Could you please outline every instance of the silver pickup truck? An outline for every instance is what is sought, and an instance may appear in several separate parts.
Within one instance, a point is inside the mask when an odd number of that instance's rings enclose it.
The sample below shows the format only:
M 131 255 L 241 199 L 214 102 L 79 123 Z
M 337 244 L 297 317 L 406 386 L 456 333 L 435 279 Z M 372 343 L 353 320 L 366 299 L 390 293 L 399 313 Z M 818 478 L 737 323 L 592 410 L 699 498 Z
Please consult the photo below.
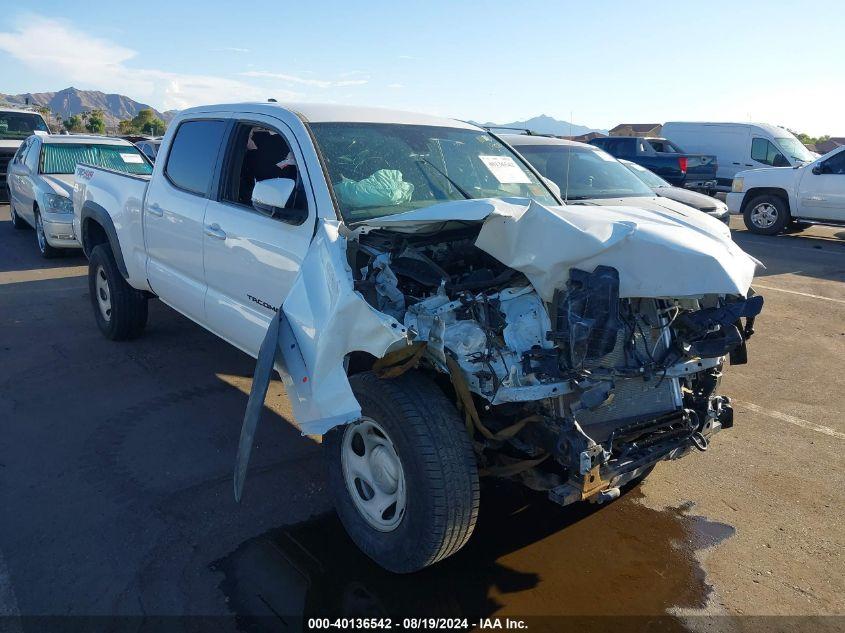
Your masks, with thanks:
M 494 135 L 464 122 L 380 109 L 257 103 L 203 107 L 184 111 L 168 127 L 151 177 L 136 177 L 82 164 L 76 170 L 74 221 L 90 263 L 89 278 L 94 319 L 107 338 L 139 336 L 147 320 L 146 302 L 154 296 L 259 360 L 256 381 L 274 366 L 282 376 L 300 431 L 321 436 L 337 512 L 355 543 L 380 565 L 396 572 L 412 572 L 450 556 L 466 543 L 477 523 L 480 476 L 505 477 L 546 492 L 558 504 L 608 500 L 646 476 L 657 462 L 706 448 L 714 433 L 734 423 L 728 398 L 716 393 L 726 356 L 740 363 L 763 299 L 749 289 L 757 263 L 735 245 L 725 224 L 700 213 L 563 205 L 532 166 Z M 242 484 L 253 428 L 245 423 L 238 467 Z M 261 404 L 261 388 L 248 409 Z

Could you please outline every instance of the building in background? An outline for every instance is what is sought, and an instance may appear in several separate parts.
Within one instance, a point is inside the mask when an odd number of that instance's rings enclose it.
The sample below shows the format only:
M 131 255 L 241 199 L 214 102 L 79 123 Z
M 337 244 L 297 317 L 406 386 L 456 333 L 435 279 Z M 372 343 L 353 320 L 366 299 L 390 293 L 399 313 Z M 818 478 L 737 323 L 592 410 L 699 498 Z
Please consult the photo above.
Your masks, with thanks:
M 662 128 L 662 124 L 657 123 L 637 124 L 624 123 L 616 126 L 609 131 L 609 136 L 624 136 L 647 137 L 660 136 Z

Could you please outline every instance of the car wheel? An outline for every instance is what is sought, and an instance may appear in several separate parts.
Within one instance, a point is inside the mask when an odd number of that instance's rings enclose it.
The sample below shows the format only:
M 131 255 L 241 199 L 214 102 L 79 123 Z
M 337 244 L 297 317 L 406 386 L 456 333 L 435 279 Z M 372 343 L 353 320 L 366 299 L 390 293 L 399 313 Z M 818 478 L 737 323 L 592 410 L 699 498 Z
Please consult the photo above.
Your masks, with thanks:
M 350 383 L 362 410 L 362 418 L 357 422 L 333 429 L 323 438 L 329 483 L 339 517 L 351 538 L 360 549 L 383 568 L 396 573 L 408 573 L 422 569 L 455 553 L 465 545 L 474 529 L 477 518 L 480 492 L 476 462 L 469 436 L 455 406 L 424 373 L 411 371 L 395 379 L 380 379 L 368 372 L 351 376 Z
M 100 244 L 93 249 L 89 258 L 89 292 L 97 325 L 106 338 L 113 340 L 123 340 L 139 336 L 146 325 L 148 318 L 148 299 L 143 293 L 131 287 L 122 276 L 116 264 L 111 248 L 106 244 Z
M 10 221 L 13 227 L 18 230 L 22 230 L 30 227 L 29 226 L 28 223 L 16 213 L 14 205 L 11 201 L 11 194 L 9 203 L 10 209 Z
M 37 208 L 35 211 L 36 235 L 37 245 L 40 253 L 43 258 L 50 259 L 59 256 L 61 253 L 61 249 L 54 248 L 49 244 L 47 240 L 42 218 Z
M 768 235 L 774 235 L 782 232 L 790 221 L 790 214 L 785 201 L 780 196 L 762 195 L 751 200 L 745 209 L 743 215 L 745 224 L 749 231 L 759 234 Z

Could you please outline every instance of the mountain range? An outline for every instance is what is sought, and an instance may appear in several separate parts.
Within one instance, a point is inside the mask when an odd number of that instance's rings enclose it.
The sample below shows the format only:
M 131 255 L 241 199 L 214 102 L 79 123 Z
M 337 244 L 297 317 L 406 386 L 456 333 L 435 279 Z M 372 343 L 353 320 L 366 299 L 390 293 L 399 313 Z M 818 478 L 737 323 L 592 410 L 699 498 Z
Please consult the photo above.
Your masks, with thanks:
M 608 130 L 598 129 L 576 124 L 561 120 L 545 115 L 541 115 L 522 121 L 517 121 L 509 123 L 493 123 L 491 122 L 479 124 L 485 127 L 492 127 L 496 128 L 507 127 L 524 129 L 528 129 L 536 133 L 545 134 L 550 134 L 560 136 L 580 136 L 592 132 L 599 132 L 603 134 L 607 134 Z
M 5 102 L 12 105 L 35 105 L 48 107 L 54 115 L 60 119 L 65 119 L 71 115 L 100 108 L 104 113 L 107 128 L 116 128 L 120 120 L 131 119 L 142 109 L 151 109 L 157 117 L 168 123 L 178 112 L 177 110 L 159 111 L 146 104 L 138 102 L 126 96 L 112 93 L 109 94 L 93 90 L 79 90 L 72 86 L 56 92 L 27 93 L 11 95 L 0 93 L 0 103 Z M 538 133 L 565 136 L 577 136 L 596 131 L 607 135 L 607 130 L 601 130 L 556 119 L 546 115 L 540 115 L 526 120 L 507 123 L 495 123 L 491 122 L 479 124 L 488 127 L 508 127 L 528 129 Z
M 0 102 L 5 102 L 12 105 L 24 105 L 28 104 L 48 107 L 54 115 L 61 119 L 65 119 L 71 115 L 95 109 L 103 110 L 107 128 L 116 127 L 120 120 L 133 118 L 142 109 L 152 109 L 157 117 L 168 123 L 178 111 L 171 111 L 161 112 L 148 105 L 119 94 L 107 94 L 99 91 L 89 90 L 81 90 L 71 87 L 56 92 L 28 93 L 14 95 L 0 94 Z

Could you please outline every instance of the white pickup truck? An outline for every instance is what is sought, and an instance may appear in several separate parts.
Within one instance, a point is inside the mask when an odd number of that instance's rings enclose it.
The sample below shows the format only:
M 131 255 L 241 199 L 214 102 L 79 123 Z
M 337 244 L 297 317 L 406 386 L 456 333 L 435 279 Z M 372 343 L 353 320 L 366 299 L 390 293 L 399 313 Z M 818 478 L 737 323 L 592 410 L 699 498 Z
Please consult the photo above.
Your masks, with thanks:
M 747 228 L 756 234 L 775 235 L 794 226 L 798 228 L 807 224 L 826 224 L 836 226 L 845 226 L 845 146 L 833 150 L 811 162 L 793 167 L 778 167 L 749 170 L 737 173 L 733 181 L 732 190 L 727 196 L 727 203 L 731 214 L 742 214 Z
M 725 357 L 744 363 L 747 339 L 763 301 L 750 287 L 757 262 L 733 243 L 726 225 L 702 213 L 563 205 L 529 163 L 493 135 L 468 123 L 387 110 L 333 106 L 256 103 L 196 108 L 182 112 L 169 126 L 151 177 L 136 177 L 82 164 L 77 168 L 74 205 L 76 227 L 89 261 L 90 294 L 97 325 L 112 340 L 139 335 L 147 320 L 147 300 L 154 296 L 257 359 L 255 386 L 274 365 L 286 386 L 298 427 L 303 433 L 322 435 L 330 485 L 339 516 L 356 544 L 383 567 L 400 573 L 418 570 L 458 551 L 472 534 L 478 512 L 480 476 L 508 477 L 545 492 L 557 503 L 610 500 L 648 474 L 656 462 L 705 448 L 714 433 L 734 422 L 728 398 L 716 394 Z M 255 413 L 250 396 L 236 475 L 245 472 Z

